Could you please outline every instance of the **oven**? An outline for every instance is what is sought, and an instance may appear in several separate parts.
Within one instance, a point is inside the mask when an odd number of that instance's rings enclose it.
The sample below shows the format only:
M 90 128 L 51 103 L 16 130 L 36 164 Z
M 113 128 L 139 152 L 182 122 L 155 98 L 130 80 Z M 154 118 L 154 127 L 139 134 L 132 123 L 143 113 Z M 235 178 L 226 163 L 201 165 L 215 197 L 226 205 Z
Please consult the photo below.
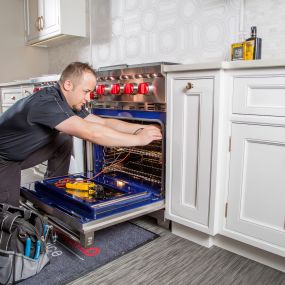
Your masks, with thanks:
M 60 231 L 78 241 L 85 247 L 90 246 L 94 241 L 94 232 L 102 228 L 146 214 L 153 213 L 163 218 L 165 187 L 165 127 L 166 117 L 165 78 L 163 74 L 163 65 L 168 63 L 157 63 L 146 65 L 105 67 L 97 70 L 97 84 L 88 107 L 93 114 L 107 118 L 114 118 L 144 125 L 156 125 L 161 128 L 163 140 L 155 141 L 146 146 L 126 147 L 106 147 L 86 142 L 85 149 L 85 171 L 80 173 L 37 181 L 21 189 L 22 204 L 29 208 L 41 210 L 48 216 L 50 223 Z

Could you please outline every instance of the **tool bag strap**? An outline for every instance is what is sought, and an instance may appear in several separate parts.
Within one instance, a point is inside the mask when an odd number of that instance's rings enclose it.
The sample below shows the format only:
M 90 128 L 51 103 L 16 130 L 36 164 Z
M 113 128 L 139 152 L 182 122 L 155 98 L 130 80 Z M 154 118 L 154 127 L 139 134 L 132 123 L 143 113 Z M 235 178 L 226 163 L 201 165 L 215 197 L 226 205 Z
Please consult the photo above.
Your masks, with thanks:
M 6 231 L 4 232 L 10 233 L 12 232 L 12 228 L 16 219 L 20 217 L 21 218 L 22 216 L 20 212 L 10 213 L 11 212 L 6 212 L 5 216 L 2 221 L 0 228 L 1 231 Z
M 7 210 L 8 212 L 9 206 L 9 205 L 4 203 L 0 205 L 2 205 L 2 211 L 6 212 Z
M 24 218 L 25 220 L 29 220 L 31 218 L 32 212 L 31 211 L 26 209 L 22 209 L 24 212 Z
M 10 239 L 12 235 L 12 231 L 13 225 L 17 218 L 21 217 L 21 214 L 18 212 L 11 214 L 13 213 L 6 212 L 6 214 L 3 219 L 0 228 L 0 248 L 3 250 L 7 250 Z

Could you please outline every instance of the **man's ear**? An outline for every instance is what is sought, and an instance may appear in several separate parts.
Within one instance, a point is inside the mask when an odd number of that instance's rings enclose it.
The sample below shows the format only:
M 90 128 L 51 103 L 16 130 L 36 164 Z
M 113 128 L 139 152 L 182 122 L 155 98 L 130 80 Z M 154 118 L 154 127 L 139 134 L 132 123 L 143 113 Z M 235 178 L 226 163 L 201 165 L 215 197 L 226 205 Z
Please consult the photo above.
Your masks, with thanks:
M 63 87 L 65 91 L 69 91 L 73 89 L 73 82 L 72 84 L 71 80 L 66 80 L 63 85 Z

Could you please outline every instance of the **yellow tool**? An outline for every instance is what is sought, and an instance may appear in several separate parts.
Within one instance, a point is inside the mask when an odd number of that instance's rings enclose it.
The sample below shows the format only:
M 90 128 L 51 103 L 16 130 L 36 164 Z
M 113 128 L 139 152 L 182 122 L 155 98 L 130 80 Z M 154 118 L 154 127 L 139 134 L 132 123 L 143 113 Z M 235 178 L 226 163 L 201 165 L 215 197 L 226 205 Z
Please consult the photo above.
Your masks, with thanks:
M 93 194 L 97 191 L 93 190 L 86 190 L 88 191 L 83 190 L 79 190 L 67 189 L 66 192 L 74 196 L 82 198 L 92 198 L 92 194 Z
M 84 190 L 87 191 L 85 190 L 90 190 L 94 189 L 95 185 L 95 183 L 91 182 L 79 182 L 75 181 L 77 182 L 67 182 L 65 186 L 68 189 Z

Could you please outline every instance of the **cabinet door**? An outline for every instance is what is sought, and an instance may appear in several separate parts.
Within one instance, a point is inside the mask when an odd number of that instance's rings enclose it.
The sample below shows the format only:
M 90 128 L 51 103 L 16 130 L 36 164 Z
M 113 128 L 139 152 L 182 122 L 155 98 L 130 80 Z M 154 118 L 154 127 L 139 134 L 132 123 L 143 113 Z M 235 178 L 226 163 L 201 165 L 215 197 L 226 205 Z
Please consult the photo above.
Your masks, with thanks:
M 42 28 L 42 34 L 44 35 L 48 35 L 60 29 L 59 16 L 59 0 L 42 0 L 43 7 L 42 18 L 41 17 L 42 24 L 41 22 Z
M 25 0 L 25 10 L 26 30 L 26 38 L 28 41 L 39 37 L 40 33 L 40 17 L 42 8 L 40 3 L 39 0 Z
M 282 247 L 284 253 L 285 245 L 285 232 L 284 228 L 285 218 L 285 127 L 277 127 L 241 124 L 232 124 L 232 144 L 230 164 L 230 174 L 228 204 L 228 209 L 226 227 L 232 231 L 237 232 L 265 243 L 269 243 L 277 248 L 277 253 Z
M 169 170 L 167 180 L 167 217 L 171 220 L 207 232 L 209 223 L 209 207 L 211 160 L 212 135 L 214 78 L 177 78 L 170 79 L 169 86 L 171 90 L 168 99 L 168 117 L 167 126 L 168 130 L 167 139 L 168 146 L 167 153 L 167 166 Z

